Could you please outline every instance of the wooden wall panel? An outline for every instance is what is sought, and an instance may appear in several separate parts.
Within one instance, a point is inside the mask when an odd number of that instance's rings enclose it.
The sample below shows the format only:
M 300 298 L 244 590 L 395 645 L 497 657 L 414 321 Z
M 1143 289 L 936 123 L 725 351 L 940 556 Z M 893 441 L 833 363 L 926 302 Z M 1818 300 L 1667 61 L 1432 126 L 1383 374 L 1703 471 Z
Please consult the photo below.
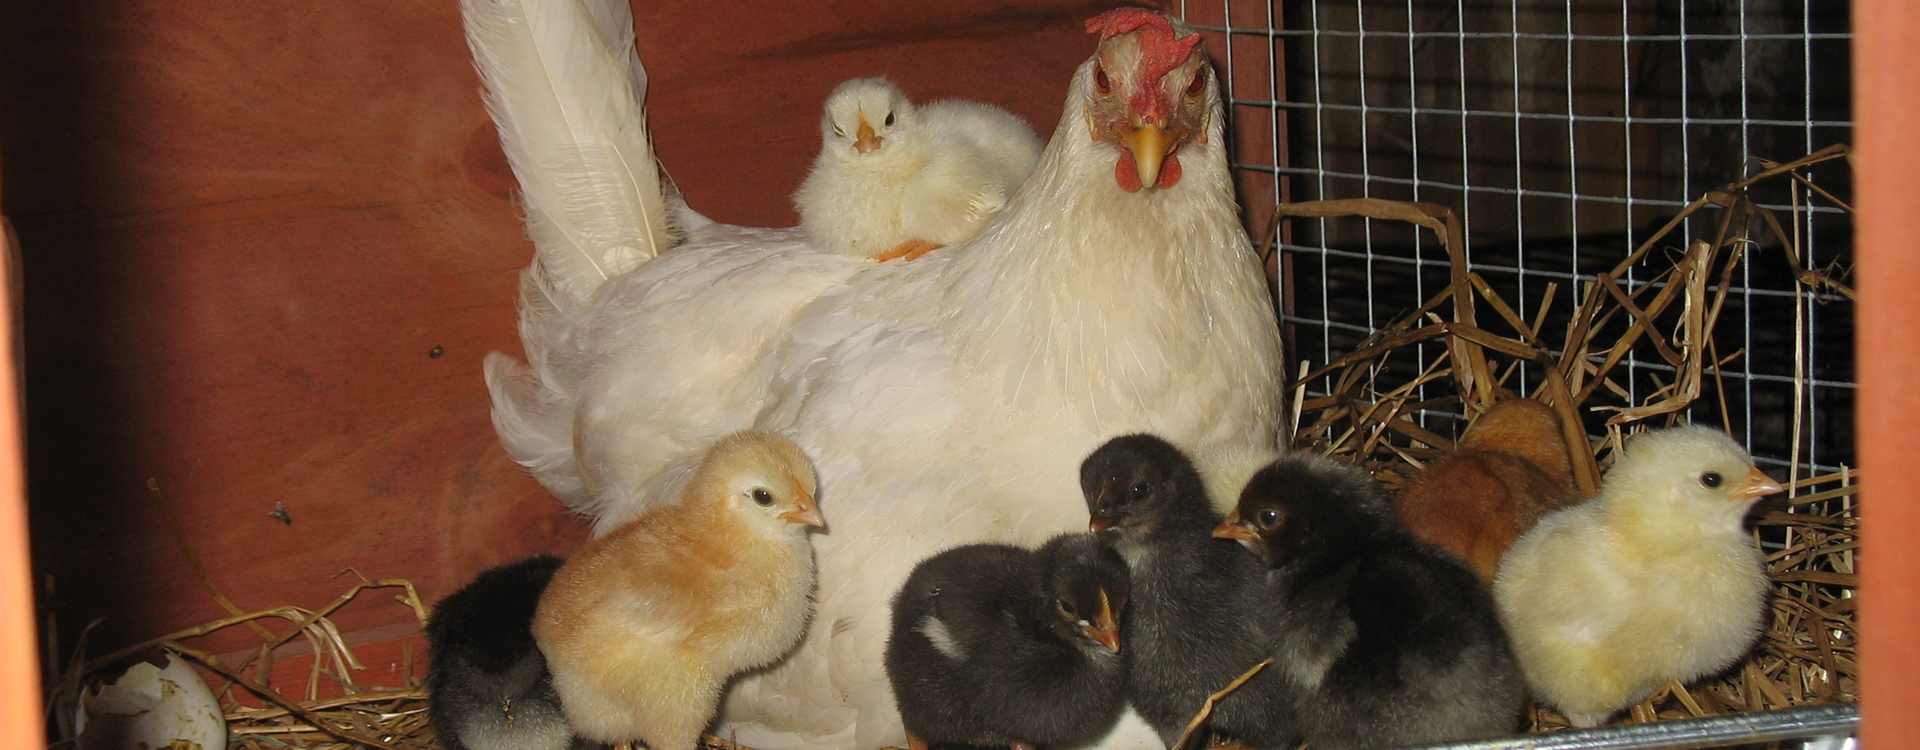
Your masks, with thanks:
M 124 0 L 113 3 L 10 3 L 0 8 L 0 149 L 5 149 L 5 212 L 16 221 L 25 258 L 27 437 L 33 558 L 42 601 L 68 641 L 88 619 L 108 618 L 93 637 L 94 653 L 222 615 L 189 571 L 146 484 L 157 480 L 216 583 L 244 608 L 325 603 L 346 588 L 337 571 L 413 579 L 431 601 L 482 567 L 541 550 L 569 551 L 585 530 L 506 459 L 493 438 L 478 364 L 487 350 L 519 350 L 512 324 L 516 274 L 531 256 L 510 201 L 512 183 L 480 102 L 453 0 L 350 0 L 332 3 Z M 1050 133 L 1072 68 L 1093 49 L 1079 24 L 1108 4 L 1081 0 L 999 0 L 934 7 L 906 2 L 703 3 L 669 0 L 636 8 L 642 51 L 655 83 L 650 111 L 659 152 L 696 207 L 721 220 L 784 226 L 794 220 L 788 197 L 816 150 L 819 101 L 840 79 L 890 74 L 915 98 L 962 96 L 1003 104 Z M 375 632 L 396 622 L 402 609 L 366 606 L 342 614 L 343 626 Z M 268 516 L 283 504 L 291 525 Z
M 1857 253 L 1860 300 L 1856 348 L 1859 368 L 1858 437 L 1861 464 L 1869 478 L 1863 488 L 1861 579 L 1862 744 L 1871 748 L 1908 747 L 1920 734 L 1920 572 L 1920 552 L 1911 539 L 1920 519 L 1920 482 L 1912 468 L 1920 442 L 1911 417 L 1920 409 L 1920 381 L 1915 363 L 1920 346 L 1920 259 L 1913 242 L 1920 233 L 1920 186 L 1913 177 L 1920 169 L 1920 111 L 1913 104 L 1920 95 L 1920 50 L 1912 42 L 1920 32 L 1920 7 L 1906 0 L 1860 0 L 1852 6 L 1855 27 L 1853 79 L 1856 118 Z

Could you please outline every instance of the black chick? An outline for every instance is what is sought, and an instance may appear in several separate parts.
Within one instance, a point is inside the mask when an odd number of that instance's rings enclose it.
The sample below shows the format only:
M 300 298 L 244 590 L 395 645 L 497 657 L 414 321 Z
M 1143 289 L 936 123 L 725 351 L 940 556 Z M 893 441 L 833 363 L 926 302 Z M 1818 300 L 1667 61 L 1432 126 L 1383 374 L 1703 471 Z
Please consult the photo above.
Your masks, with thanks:
M 1255 474 L 1215 536 L 1240 540 L 1273 566 L 1270 595 L 1282 604 L 1271 623 L 1278 636 L 1271 670 L 1296 686 L 1294 710 L 1303 738 L 1315 749 L 1338 750 L 1436 743 L 1501 736 L 1516 730 L 1526 687 L 1485 584 L 1463 560 L 1415 538 L 1368 475 L 1357 468 L 1318 456 L 1293 455 L 1281 458 Z
M 1129 698 L 1135 709 L 1170 746 L 1211 695 L 1272 654 L 1273 637 L 1266 627 L 1272 605 L 1264 600 L 1268 567 L 1238 544 L 1211 536 L 1221 517 L 1211 508 L 1202 481 L 1189 458 L 1165 440 L 1149 435 L 1129 435 L 1110 440 L 1081 464 L 1081 483 L 1092 517 L 1091 528 L 1127 560 L 1132 576 L 1133 604 L 1123 628 L 1130 660 Z M 1297 738 L 1288 683 L 1274 677 L 1270 666 L 1216 704 L 1207 727 L 1250 745 L 1271 748 L 1291 747 Z
M 1093 740 L 1116 719 L 1125 699 L 1125 673 L 1118 622 L 1129 597 L 1126 567 L 1118 556 L 1088 535 L 1063 535 L 1032 552 L 1006 545 L 978 544 L 950 549 L 920 562 L 894 600 L 892 629 L 884 660 L 905 726 L 915 744 L 1030 747 Z
M 562 710 L 543 656 L 532 637 L 529 627 L 541 595 L 563 559 L 543 555 L 485 570 L 470 583 L 441 601 L 431 615 L 426 631 L 429 646 L 428 713 L 441 745 L 448 750 L 466 750 L 473 747 L 512 747 L 533 750 L 588 750 L 607 746 L 575 738 Z

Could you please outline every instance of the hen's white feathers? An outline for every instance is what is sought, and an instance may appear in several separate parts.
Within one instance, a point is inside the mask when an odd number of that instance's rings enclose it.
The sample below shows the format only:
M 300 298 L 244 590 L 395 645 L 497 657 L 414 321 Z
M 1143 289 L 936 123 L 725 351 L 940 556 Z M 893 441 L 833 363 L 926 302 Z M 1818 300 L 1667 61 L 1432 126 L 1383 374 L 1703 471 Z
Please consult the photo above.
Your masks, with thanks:
M 966 240 L 1003 209 L 1012 194 L 1033 169 L 1043 145 L 1026 122 L 998 107 L 975 102 L 940 101 L 917 107 L 884 78 L 864 78 L 844 82 L 828 96 L 821 124 L 822 148 L 807 178 L 793 196 L 803 229 L 816 246 L 829 251 L 870 258 L 913 240 L 941 247 Z
M 753 427 L 789 435 L 812 457 L 834 528 L 814 541 L 819 579 L 816 617 L 797 651 L 779 665 L 736 681 L 727 699 L 725 734 L 764 750 L 890 745 L 904 740 L 883 665 L 889 599 L 918 560 L 939 549 L 974 542 L 1037 543 L 1060 532 L 1086 528 L 1076 469 L 1088 452 L 1117 433 L 1154 432 L 1198 451 L 1229 443 L 1273 447 L 1279 419 L 1278 331 L 1257 259 L 1239 221 L 1223 140 L 1220 91 L 1212 80 L 1192 99 L 1214 114 L 1177 154 L 1186 174 L 1175 187 L 1127 192 L 1115 183 L 1116 146 L 1089 138 L 1087 102 L 1095 86 L 1091 59 L 1075 73 L 1059 124 L 1031 176 L 973 238 L 911 263 L 877 263 L 811 248 L 800 231 L 709 225 L 688 232 L 682 245 L 606 282 L 587 306 L 569 307 L 566 285 L 531 275 L 527 302 L 570 312 L 522 322 L 531 369 L 517 374 L 503 356 L 488 362 L 503 445 L 572 508 L 596 519 L 596 533 L 660 505 L 691 455 L 728 432 Z M 567 6 L 599 0 L 523 0 Z M 496 76 L 488 85 L 522 85 Z M 601 205 L 619 215 L 632 206 Z
M 499 129 L 504 150 L 523 191 L 527 227 L 547 274 L 542 287 L 563 297 L 561 304 L 584 304 L 604 280 L 623 274 L 670 246 L 671 231 L 644 116 L 646 76 L 635 50 L 630 7 L 621 2 L 522 2 L 518 0 L 461 0 L 468 41 L 483 83 L 487 107 Z

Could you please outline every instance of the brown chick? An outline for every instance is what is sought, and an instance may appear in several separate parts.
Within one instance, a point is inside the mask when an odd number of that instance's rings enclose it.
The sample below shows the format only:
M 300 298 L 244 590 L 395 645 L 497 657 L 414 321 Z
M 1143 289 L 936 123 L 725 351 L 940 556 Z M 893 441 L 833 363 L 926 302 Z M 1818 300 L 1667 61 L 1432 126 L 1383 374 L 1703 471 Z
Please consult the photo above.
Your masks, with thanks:
M 653 750 L 692 750 L 715 713 L 725 681 L 735 673 L 773 663 L 796 645 L 810 616 L 816 568 L 806 528 L 824 526 L 814 502 L 816 477 L 797 446 L 776 434 L 748 431 L 722 438 L 707 452 L 677 503 L 649 513 L 588 544 L 556 572 L 539 605 L 531 630 L 547 661 L 566 716 L 581 738 L 614 743 L 642 741 Z
M 1768 584 L 1762 554 L 1743 526 L 1744 516 L 1757 499 L 1783 490 L 1781 485 L 1754 467 L 1748 454 L 1725 433 L 1701 426 L 1653 431 L 1630 440 L 1594 500 L 1548 514 L 1516 543 L 1503 560 L 1493 592 L 1501 617 L 1534 695 L 1581 727 L 1596 726 L 1617 711 L 1639 701 L 1670 679 L 1685 682 L 1725 669 L 1746 654 L 1763 628 Z
M 1468 430 L 1456 452 L 1434 462 L 1404 488 L 1395 501 L 1412 532 L 1421 539 L 1467 559 L 1485 581 L 1493 581 L 1503 552 L 1546 513 L 1577 501 L 1571 479 L 1571 464 L 1558 415 L 1551 408 L 1531 399 L 1506 400 L 1491 408 Z

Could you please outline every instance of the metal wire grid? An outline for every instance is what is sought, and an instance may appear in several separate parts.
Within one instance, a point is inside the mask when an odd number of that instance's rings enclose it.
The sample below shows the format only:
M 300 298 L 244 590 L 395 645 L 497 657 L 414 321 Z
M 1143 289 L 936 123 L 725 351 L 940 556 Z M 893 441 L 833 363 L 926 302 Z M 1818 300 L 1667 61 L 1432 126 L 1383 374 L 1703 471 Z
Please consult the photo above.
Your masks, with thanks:
M 1535 310 L 1549 281 L 1559 286 L 1552 305 L 1569 312 L 1571 289 L 1616 263 L 1689 201 L 1759 170 L 1749 155 L 1783 162 L 1851 137 L 1846 2 L 1809 0 L 1183 0 L 1177 11 L 1212 37 L 1232 96 L 1236 164 L 1253 231 L 1265 231 L 1259 206 L 1274 200 L 1368 197 L 1435 202 L 1453 207 L 1465 226 L 1470 266 L 1526 311 Z M 1723 352 L 1747 352 L 1722 372 L 1732 428 L 1764 464 L 1822 473 L 1853 462 L 1852 417 L 1854 391 L 1851 305 L 1796 287 L 1780 247 L 1750 248 L 1715 339 Z M 1321 361 L 1351 350 L 1367 335 L 1448 284 L 1448 262 L 1438 245 L 1392 223 L 1354 219 L 1294 222 L 1280 235 L 1282 310 L 1293 360 Z M 1752 196 L 1787 219 L 1795 203 L 1806 269 L 1848 262 L 1852 223 L 1842 210 L 1769 185 Z M 1625 384 L 1637 397 L 1672 373 L 1656 356 L 1628 359 Z M 1842 167 L 1814 173 L 1823 187 L 1845 197 L 1850 180 Z M 1722 419 L 1716 399 L 1703 398 L 1691 418 L 1715 424 Z M 1704 221 L 1686 228 L 1674 247 L 1714 232 Z M 1520 391 L 1535 385 L 1522 371 Z

